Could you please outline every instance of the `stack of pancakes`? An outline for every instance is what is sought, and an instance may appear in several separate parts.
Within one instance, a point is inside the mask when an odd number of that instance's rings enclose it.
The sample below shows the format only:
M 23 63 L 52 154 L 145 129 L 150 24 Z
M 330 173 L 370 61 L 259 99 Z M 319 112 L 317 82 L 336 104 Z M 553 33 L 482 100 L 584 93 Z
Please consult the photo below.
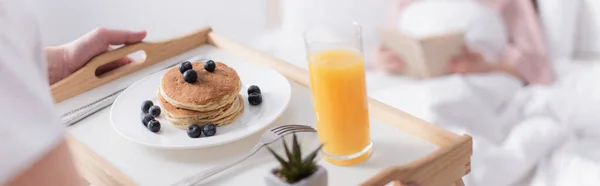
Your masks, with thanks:
M 185 129 L 193 124 L 197 124 L 201 126 L 207 123 L 211 123 L 220 126 L 231 123 L 237 119 L 243 111 L 244 107 L 244 103 L 242 98 L 239 94 L 241 87 L 241 82 L 239 76 L 235 70 L 220 62 L 216 62 L 216 68 L 212 73 L 204 70 L 204 62 L 192 62 L 192 69 L 197 72 L 197 81 L 194 83 L 185 82 L 182 74 L 177 67 L 169 70 L 162 77 L 158 91 L 158 98 L 167 119 L 178 128 Z

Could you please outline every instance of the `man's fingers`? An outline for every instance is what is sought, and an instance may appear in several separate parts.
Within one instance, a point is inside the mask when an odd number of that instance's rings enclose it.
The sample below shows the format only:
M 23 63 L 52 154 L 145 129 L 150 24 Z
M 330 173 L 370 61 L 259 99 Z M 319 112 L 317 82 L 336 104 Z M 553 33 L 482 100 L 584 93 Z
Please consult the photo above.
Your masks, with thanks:
M 90 37 L 94 40 L 98 41 L 100 45 L 101 44 L 106 46 L 111 45 L 117 45 L 133 43 L 139 42 L 143 40 L 146 36 L 146 31 L 139 31 L 135 32 L 131 31 L 119 30 L 100 28 L 98 28 L 90 32 Z
M 146 31 L 140 31 L 136 32 L 119 30 L 115 30 L 102 28 L 98 28 L 86 34 L 80 38 L 70 45 L 72 48 L 70 54 L 70 59 L 81 66 L 91 59 L 93 57 L 102 53 L 106 52 L 110 45 L 117 45 L 133 43 L 142 41 L 146 36 Z

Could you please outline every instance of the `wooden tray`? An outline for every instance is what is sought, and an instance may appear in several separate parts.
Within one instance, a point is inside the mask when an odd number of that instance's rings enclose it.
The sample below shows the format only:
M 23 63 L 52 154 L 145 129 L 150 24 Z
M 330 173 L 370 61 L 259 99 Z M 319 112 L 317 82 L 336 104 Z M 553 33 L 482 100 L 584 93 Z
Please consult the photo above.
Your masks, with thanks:
M 142 42 L 126 46 L 100 55 L 94 58 L 83 68 L 63 80 L 56 83 L 51 86 L 54 98 L 58 102 L 80 94 L 86 91 L 133 72 L 202 45 L 211 45 L 230 52 L 246 59 L 275 69 L 287 78 L 301 85 L 309 87 L 309 76 L 308 71 L 266 54 L 254 50 L 246 46 L 213 32 L 211 28 L 205 28 L 184 36 L 160 42 Z M 396 185 L 403 185 L 400 183 L 414 183 L 424 186 L 435 186 L 464 185 L 462 177 L 470 172 L 470 158 L 472 154 L 472 138 L 467 135 L 459 136 L 369 97 L 370 116 L 380 121 L 397 127 L 405 131 L 430 142 L 440 147 L 437 151 L 405 165 L 398 165 L 385 168 L 372 178 L 364 181 L 361 185 L 368 186 L 382 186 L 392 182 Z M 68 136 L 67 138 L 77 165 L 82 175 L 92 183 L 107 185 L 136 185 L 133 181 L 72 136 Z M 137 61 L 99 77 L 95 76 L 95 69 L 99 66 L 128 55 L 139 50 L 144 50 L 147 56 L 143 61 Z

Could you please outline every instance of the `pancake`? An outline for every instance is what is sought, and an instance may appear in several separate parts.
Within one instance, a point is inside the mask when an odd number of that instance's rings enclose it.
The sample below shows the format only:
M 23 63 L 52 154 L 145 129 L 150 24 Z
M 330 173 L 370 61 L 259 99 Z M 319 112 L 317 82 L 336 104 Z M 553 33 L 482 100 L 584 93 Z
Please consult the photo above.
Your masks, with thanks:
M 165 109 L 165 114 L 166 118 L 170 123 L 176 127 L 184 130 L 188 128 L 192 124 L 197 124 L 201 126 L 208 123 L 212 123 L 218 126 L 222 126 L 233 122 L 243 113 L 244 107 L 244 102 L 242 96 L 238 95 L 232 104 L 227 107 L 209 114 L 200 112 L 193 111 L 189 111 L 189 113 L 195 112 L 196 113 L 203 113 L 196 116 L 189 115 L 186 117 L 181 117 L 180 115 L 176 115 L 173 113 L 182 113 L 178 111 L 172 112 Z M 159 101 L 164 108 L 172 108 L 168 102 Z
M 206 111 L 198 111 L 181 108 L 176 107 L 165 100 L 163 96 L 159 93 L 157 94 L 158 100 L 158 101 L 166 115 L 170 116 L 171 118 L 178 119 L 196 118 L 207 119 L 214 118 L 220 115 L 225 110 L 229 108 L 234 102 L 229 103 L 220 108 L 214 110 Z M 234 101 L 238 98 L 236 96 L 234 100 Z
M 184 81 L 183 77 L 178 68 L 172 68 L 165 73 L 161 79 L 159 91 L 161 95 L 167 102 L 176 107 L 190 110 L 201 111 L 208 111 L 217 110 L 231 103 L 236 99 L 241 89 L 241 81 L 236 71 L 222 62 L 215 62 L 216 66 L 214 72 L 207 72 L 204 68 L 204 62 L 193 62 L 192 67 L 198 74 L 197 82 L 193 83 L 189 83 Z

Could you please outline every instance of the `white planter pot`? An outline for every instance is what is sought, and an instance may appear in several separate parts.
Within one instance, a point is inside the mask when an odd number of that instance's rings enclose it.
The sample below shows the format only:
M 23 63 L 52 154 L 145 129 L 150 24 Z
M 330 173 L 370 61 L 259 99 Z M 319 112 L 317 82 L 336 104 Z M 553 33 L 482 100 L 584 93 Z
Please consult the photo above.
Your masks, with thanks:
M 266 185 L 269 186 L 327 186 L 328 184 L 328 176 L 327 171 L 324 167 L 318 166 L 318 170 L 310 176 L 309 177 L 302 180 L 293 184 L 288 184 L 290 183 L 285 182 L 271 172 L 269 172 L 265 178 Z

